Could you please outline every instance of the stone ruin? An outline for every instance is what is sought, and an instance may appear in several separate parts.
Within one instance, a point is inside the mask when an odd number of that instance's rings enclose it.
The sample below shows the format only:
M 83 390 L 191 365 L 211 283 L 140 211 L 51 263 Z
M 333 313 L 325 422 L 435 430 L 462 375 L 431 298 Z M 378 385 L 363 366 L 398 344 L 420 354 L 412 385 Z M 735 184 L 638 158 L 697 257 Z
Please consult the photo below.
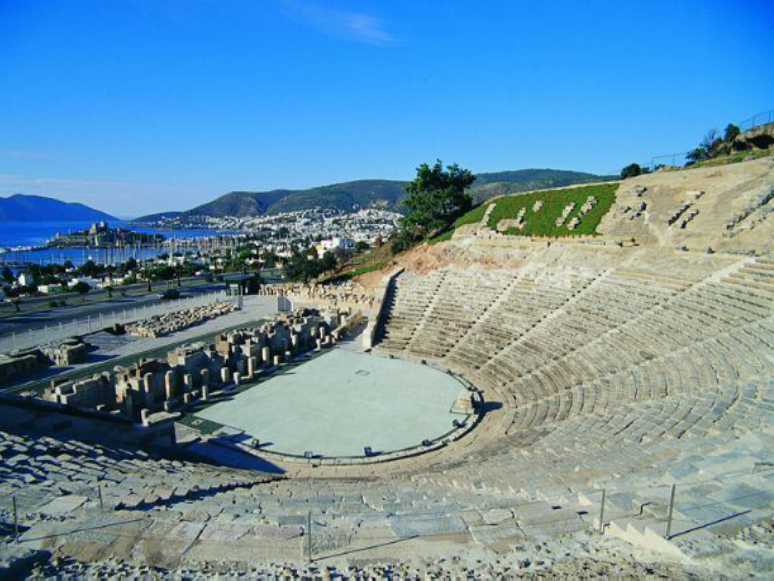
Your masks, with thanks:
M 47 365 L 44 355 L 39 348 L 33 348 L 9 353 L 8 355 L 0 354 L 0 385 L 4 384 L 5 382 L 31 373 Z
M 126 333 L 134 337 L 153 338 L 170 334 L 197 325 L 201 323 L 230 313 L 238 309 L 232 303 L 216 303 L 198 307 L 155 316 L 126 325 Z
M 285 296 L 300 302 L 324 305 L 333 308 L 359 308 L 367 310 L 373 308 L 376 303 L 375 294 L 358 283 L 353 281 L 347 281 L 334 284 L 299 283 L 264 285 L 258 294 L 270 296 Z
M 745 224 L 746 229 L 750 230 L 765 220 L 770 214 L 774 213 L 774 208 L 769 204 L 774 198 L 774 188 L 770 188 L 760 194 L 740 212 L 734 215 L 727 222 L 725 226 L 726 230 L 724 236 L 730 238 L 736 236 L 742 229 L 740 223 L 747 220 Z
M 322 313 L 314 309 L 299 309 L 291 313 L 279 315 L 273 320 L 258 327 L 244 328 L 220 333 L 212 344 L 197 342 L 184 345 L 168 352 L 165 359 L 142 359 L 127 367 L 117 366 L 110 372 L 104 372 L 88 378 L 65 381 L 54 380 L 43 396 L 45 400 L 60 404 L 115 414 L 148 424 L 152 414 L 161 414 L 158 419 L 167 419 L 171 413 L 185 408 L 196 400 L 208 400 L 213 391 L 225 389 L 256 380 L 263 370 L 276 367 L 307 351 L 331 347 L 344 335 L 358 316 L 346 311 L 330 311 Z
M 569 230 L 574 230 L 578 226 L 585 215 L 597 204 L 597 200 L 595 196 L 589 196 L 581 207 L 577 215 L 570 220 L 567 226 Z
M 497 225 L 496 230 L 499 232 L 504 233 L 511 229 L 522 230 L 526 224 L 525 219 L 527 207 L 522 207 L 519 211 L 515 219 L 502 219 Z
M 0 353 L 0 385 L 7 381 L 28 375 L 50 365 L 59 366 L 69 366 L 83 362 L 91 349 L 90 345 L 79 338 L 69 338 L 63 341 L 50 343 L 37 347 L 15 351 L 5 355 Z
M 690 221 L 692 221 L 699 213 L 699 209 L 692 205 L 704 195 L 704 191 L 690 191 L 686 193 L 686 201 L 680 204 L 671 216 L 667 219 L 667 225 L 672 227 L 676 222 L 680 229 L 684 229 Z
M 630 220 L 630 221 L 640 217 L 647 207 L 647 202 L 641 199 L 647 191 L 647 187 L 640 185 L 636 185 L 633 189 L 625 193 L 633 193 L 634 197 L 638 199 L 634 202 L 635 206 L 623 204 L 618 206 L 618 210 Z
M 564 207 L 560 216 L 555 221 L 555 226 L 560 227 L 564 224 L 568 217 L 573 211 L 575 209 L 576 203 L 574 202 L 570 202 Z
M 59 366 L 68 366 L 84 362 L 88 353 L 92 349 L 89 344 L 78 338 L 71 337 L 61 342 L 56 342 L 42 346 L 41 349 L 43 353 L 50 361 L 52 365 Z

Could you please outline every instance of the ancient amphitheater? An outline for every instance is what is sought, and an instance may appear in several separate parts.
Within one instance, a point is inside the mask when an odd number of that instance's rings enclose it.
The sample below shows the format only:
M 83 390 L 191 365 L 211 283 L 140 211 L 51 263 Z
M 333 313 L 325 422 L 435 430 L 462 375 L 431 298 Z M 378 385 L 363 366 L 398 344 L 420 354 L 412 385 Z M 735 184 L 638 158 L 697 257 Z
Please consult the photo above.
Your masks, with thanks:
M 461 375 L 484 395 L 478 422 L 465 436 L 424 453 L 389 462 L 351 464 L 287 463 L 281 474 L 223 467 L 185 456 L 115 444 L 108 428 L 82 439 L 59 436 L 62 417 L 5 409 L 0 433 L 3 557 L 10 571 L 34 570 L 36 574 L 206 575 L 415 576 L 659 576 L 680 577 L 771 575 L 774 570 L 774 261 L 774 217 L 774 157 L 729 166 L 652 174 L 622 182 L 596 238 L 534 239 L 500 234 L 483 223 L 460 227 L 450 241 L 415 250 L 363 283 L 368 289 L 391 273 L 373 355 L 413 360 Z M 13 543 L 11 493 L 23 515 L 20 541 Z

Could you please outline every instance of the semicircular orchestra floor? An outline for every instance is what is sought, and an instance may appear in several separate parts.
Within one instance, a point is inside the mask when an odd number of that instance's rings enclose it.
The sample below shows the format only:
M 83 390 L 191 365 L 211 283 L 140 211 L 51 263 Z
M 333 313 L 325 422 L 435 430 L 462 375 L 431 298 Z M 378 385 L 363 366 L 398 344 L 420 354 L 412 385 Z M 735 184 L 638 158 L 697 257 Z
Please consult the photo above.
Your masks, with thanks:
M 454 430 L 453 421 L 464 417 L 450 412 L 454 401 L 467 390 L 455 377 L 432 367 L 402 360 L 336 349 L 275 375 L 228 400 L 214 404 L 196 413 L 198 417 L 241 430 L 260 441 L 263 450 L 298 455 L 308 452 L 327 457 L 363 456 L 365 447 L 370 447 L 374 453 L 391 452 L 419 445 L 426 439 L 432 440 Z

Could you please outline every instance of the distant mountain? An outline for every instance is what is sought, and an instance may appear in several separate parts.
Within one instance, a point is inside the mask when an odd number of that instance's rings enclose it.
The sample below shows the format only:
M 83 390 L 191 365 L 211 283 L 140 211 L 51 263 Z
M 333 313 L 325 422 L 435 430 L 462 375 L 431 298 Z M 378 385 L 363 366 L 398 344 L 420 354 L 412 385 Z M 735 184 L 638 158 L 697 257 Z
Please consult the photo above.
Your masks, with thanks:
M 146 215 L 129 220 L 128 222 L 135 223 L 149 223 L 156 222 L 163 219 L 177 218 L 183 215 L 183 212 L 179 211 L 168 211 L 164 212 Z
M 46 197 L 30 195 L 17 194 L 4 198 L 0 197 L 0 222 L 35 222 L 56 221 L 63 222 L 117 220 L 112 216 L 79 203 L 69 203 Z
M 408 182 L 391 180 L 358 180 L 333 185 L 321 186 L 303 190 L 276 190 L 260 192 L 235 191 L 224 195 L 210 202 L 183 212 L 167 212 L 139 217 L 134 222 L 154 222 L 163 217 L 189 217 L 198 216 L 221 217 L 232 216 L 247 217 L 308 209 L 316 207 L 345 210 L 361 207 L 378 207 L 402 212 L 401 200 L 405 194 L 405 187 Z M 479 174 L 469 191 L 477 203 L 495 195 L 614 179 L 614 177 L 562 170 L 540 169 L 521 170 Z
M 494 196 L 499 195 L 554 188 L 586 183 L 616 180 L 619 176 L 609 176 L 564 170 L 542 169 L 526 169 L 520 170 L 486 173 L 478 174 L 475 181 L 470 190 L 475 202 L 479 203 Z
M 396 210 L 399 206 L 399 200 L 403 195 L 406 182 L 386 180 L 360 180 L 344 183 L 318 187 L 302 190 L 275 190 L 264 192 L 237 191 L 226 194 L 212 201 L 183 212 L 166 212 L 139 217 L 133 222 L 154 222 L 162 217 L 185 217 L 200 216 L 219 217 L 232 216 L 249 217 L 321 207 L 343 210 L 348 210 L 358 207 L 379 207 Z

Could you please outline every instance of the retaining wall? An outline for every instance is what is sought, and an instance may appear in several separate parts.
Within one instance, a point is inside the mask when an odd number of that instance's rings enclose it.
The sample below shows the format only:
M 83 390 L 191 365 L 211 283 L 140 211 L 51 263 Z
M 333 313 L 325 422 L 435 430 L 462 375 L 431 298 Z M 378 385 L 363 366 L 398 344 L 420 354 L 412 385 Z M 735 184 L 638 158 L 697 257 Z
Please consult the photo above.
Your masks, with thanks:
M 363 334 L 363 350 L 371 349 L 374 345 L 376 336 L 376 332 L 385 314 L 385 305 L 388 293 L 394 283 L 394 280 L 405 270 L 401 267 L 384 277 L 380 283 L 374 290 L 376 302 L 368 316 L 369 320 L 368 324 Z

